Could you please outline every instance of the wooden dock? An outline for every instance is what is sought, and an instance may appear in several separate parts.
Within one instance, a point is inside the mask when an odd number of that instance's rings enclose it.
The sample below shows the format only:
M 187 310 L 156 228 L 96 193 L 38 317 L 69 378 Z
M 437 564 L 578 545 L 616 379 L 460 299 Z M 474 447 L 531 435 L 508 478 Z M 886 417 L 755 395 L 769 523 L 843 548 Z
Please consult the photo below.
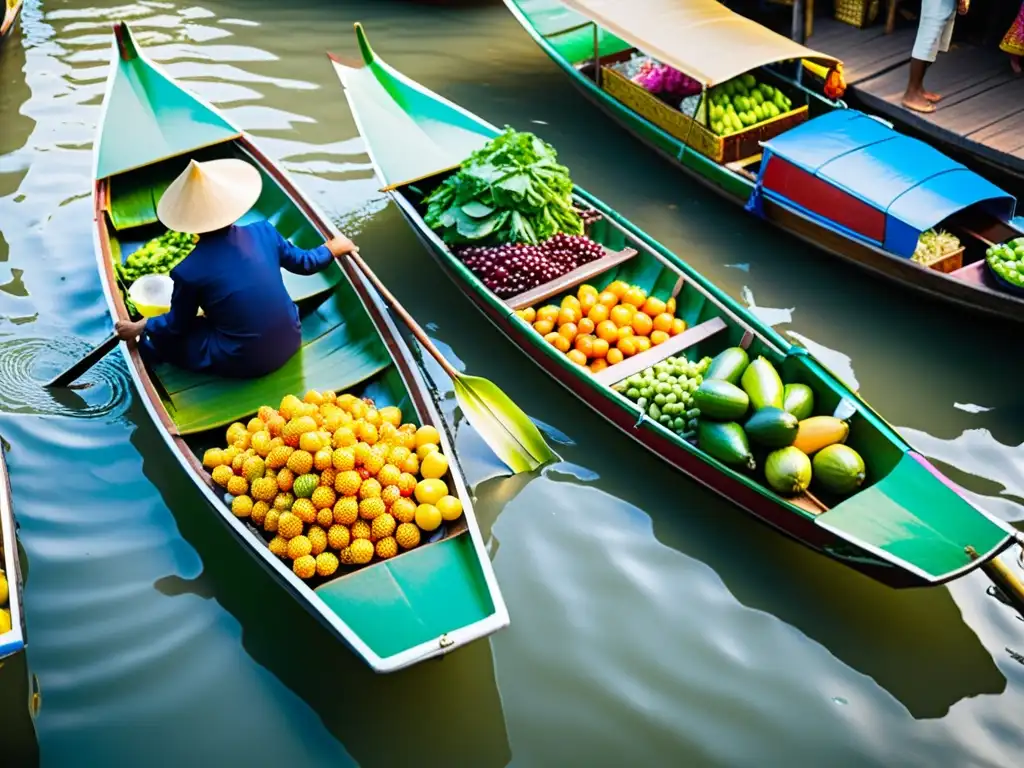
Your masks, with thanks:
M 925 78 L 925 87 L 944 96 L 934 113 L 923 114 L 902 108 L 901 99 L 907 85 L 910 59 L 916 33 L 916 24 L 899 27 L 890 35 L 885 34 L 883 21 L 861 30 L 833 19 L 815 18 L 813 35 L 806 41 L 810 47 L 843 60 L 848 88 L 848 100 L 860 102 L 867 111 L 875 113 L 902 127 L 907 127 L 940 145 L 971 155 L 980 161 L 1024 180 L 1024 78 L 1013 76 L 1006 55 L 999 50 L 954 43 L 949 53 L 940 53 Z

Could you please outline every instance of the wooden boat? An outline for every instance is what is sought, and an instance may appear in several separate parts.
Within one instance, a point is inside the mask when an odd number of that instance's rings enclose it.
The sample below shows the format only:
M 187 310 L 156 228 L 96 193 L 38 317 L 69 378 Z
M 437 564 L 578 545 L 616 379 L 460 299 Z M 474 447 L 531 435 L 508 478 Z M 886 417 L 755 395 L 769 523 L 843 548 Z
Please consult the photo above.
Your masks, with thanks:
M 0 22 L 0 42 L 13 30 L 16 21 L 19 15 L 23 4 L 22 0 L 5 0 L 4 14 Z
M 453 461 L 449 486 L 464 504 L 465 516 L 438 529 L 431 541 L 391 559 L 317 582 L 300 580 L 288 565 L 270 552 L 261 533 L 231 513 L 200 461 L 206 448 L 223 445 L 225 425 L 252 417 L 261 404 L 276 404 L 284 394 L 327 389 L 373 398 L 378 405 L 399 405 L 407 421 L 435 425 L 441 433 L 444 454 L 455 456 L 431 392 L 407 345 L 369 283 L 344 259 L 323 272 L 306 278 L 284 272 L 286 286 L 300 308 L 304 345 L 294 358 L 273 374 L 254 380 L 230 380 L 196 374 L 166 365 L 147 367 L 135 346 L 120 345 L 139 396 L 177 463 L 238 540 L 329 631 L 352 648 L 377 672 L 390 672 L 445 653 L 507 626 L 509 621 L 457 462 Z M 263 177 L 263 194 L 241 223 L 265 219 L 296 245 L 307 248 L 322 242 L 334 232 L 327 220 L 245 133 L 169 78 L 162 69 L 140 53 L 126 24 L 116 24 L 113 57 L 96 145 L 94 201 L 96 262 L 113 320 L 129 318 L 121 285 L 113 265 L 163 230 L 154 211 L 160 195 L 191 159 L 239 157 L 258 167 Z
M 25 620 L 22 597 L 23 583 L 19 547 L 16 535 L 17 528 L 13 510 L 12 495 L 2 441 L 0 439 L 0 569 L 6 582 L 6 599 L 0 601 L 0 610 L 8 611 L 10 622 L 10 629 L 5 632 L 0 630 L 0 666 L 10 657 L 24 652 L 26 645 Z
M 1013 224 L 1015 199 L 1010 195 L 924 143 L 895 132 L 890 125 L 831 100 L 807 85 L 809 69 L 827 73 L 839 63 L 833 57 L 805 48 L 725 8 L 716 0 L 640 0 L 624 3 L 613 0 L 503 0 L 518 21 L 583 94 L 648 145 L 707 186 L 786 231 L 841 258 L 930 295 L 993 316 L 1024 322 L 1024 298 L 1001 288 L 984 263 L 986 247 L 1021 236 L 1020 224 Z M 697 79 L 707 89 L 749 72 L 762 81 L 790 91 L 795 111 L 722 138 L 707 128 L 710 110 L 700 110 L 696 120 L 630 81 L 612 67 L 640 51 Z M 911 260 L 920 234 L 935 226 L 958 235 L 964 250 L 927 266 Z
M 607 249 L 607 256 L 519 296 L 502 301 L 471 273 L 424 221 L 422 200 L 460 164 L 499 132 L 494 127 L 397 72 L 373 53 L 360 25 L 356 27 L 362 62 L 331 57 L 380 181 L 438 263 L 493 324 L 541 368 L 626 435 L 705 486 L 801 542 L 883 582 L 898 587 L 938 584 L 958 577 L 1011 546 L 1016 534 L 1008 525 L 972 505 L 962 493 L 855 394 L 803 348 L 791 344 L 657 242 L 584 190 L 575 188 L 576 205 L 598 211 L 601 219 L 590 225 L 588 235 Z M 843 500 L 804 495 L 786 499 L 774 493 L 754 475 L 722 464 L 675 433 L 647 417 L 639 407 L 611 386 L 667 357 L 684 353 L 692 360 L 738 345 L 773 362 L 786 382 L 802 382 L 811 387 L 822 412 L 849 414 L 850 436 L 847 442 L 865 458 L 869 480 L 857 493 Z M 596 374 L 571 362 L 515 312 L 560 295 L 585 282 L 601 290 L 616 278 L 635 284 L 664 300 L 674 295 L 688 330 Z M 973 547 L 979 558 L 970 558 L 964 548 Z

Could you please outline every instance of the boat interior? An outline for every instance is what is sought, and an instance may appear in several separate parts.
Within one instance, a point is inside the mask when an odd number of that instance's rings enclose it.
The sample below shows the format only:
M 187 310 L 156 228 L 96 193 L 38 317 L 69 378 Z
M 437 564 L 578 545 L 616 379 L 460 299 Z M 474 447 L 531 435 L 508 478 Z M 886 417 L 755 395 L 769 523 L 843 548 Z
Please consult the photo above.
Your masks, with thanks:
M 284 394 L 326 389 L 371 398 L 378 406 L 393 405 L 401 408 L 404 420 L 420 424 L 423 417 L 363 301 L 337 263 L 321 273 L 305 277 L 282 271 L 288 291 L 300 309 L 303 343 L 298 353 L 280 369 L 259 379 L 239 380 L 194 373 L 164 363 L 149 368 L 151 383 L 190 453 L 186 460 L 219 497 L 223 493 L 200 463 L 207 448 L 224 446 L 224 429 L 234 421 L 247 422 L 263 404 L 276 405 Z M 452 629 L 450 612 L 440 608 L 432 614 L 401 595 L 422 590 L 426 573 L 439 601 L 472 608 L 463 618 L 468 625 L 495 612 L 464 517 L 443 524 L 421 546 L 389 560 L 353 570 L 342 566 L 335 577 L 307 581 L 327 604 L 383 657 L 406 648 L 410 634 L 424 643 Z M 166 231 L 156 218 L 156 200 L 192 158 L 200 161 L 237 156 L 255 165 L 264 177 L 262 195 L 240 224 L 268 220 L 294 245 L 308 249 L 325 241 L 313 223 L 241 142 L 227 142 L 119 175 L 101 183 L 103 210 L 101 237 L 112 259 L 123 259 L 146 242 Z M 353 596 L 376 592 L 376 613 L 368 613 Z M 260 547 L 271 536 L 245 521 Z M 457 493 L 450 476 L 446 479 L 453 494 Z M 118 282 L 123 300 L 128 287 Z M 117 280 L 111 268 L 107 279 Z
M 609 217 L 603 215 L 587 227 L 587 236 L 605 247 L 607 255 L 522 294 L 503 300 L 510 318 L 520 326 L 524 341 L 546 348 L 551 346 L 533 326 L 515 315 L 515 310 L 559 303 L 565 295 L 575 295 L 580 285 L 590 284 L 600 291 L 616 280 L 626 281 L 665 301 L 674 296 L 677 303 L 676 316 L 685 320 L 686 330 L 668 340 L 595 373 L 588 373 L 594 386 L 609 387 L 669 357 L 685 355 L 692 362 L 734 346 L 744 347 L 751 359 L 761 355 L 773 362 L 785 383 L 805 383 L 815 395 L 815 415 L 851 414 L 848 444 L 861 454 L 867 467 L 867 479 L 861 491 L 884 479 L 903 457 L 904 452 L 836 379 L 799 351 L 787 353 L 724 305 L 705 283 L 688 274 Z M 813 487 L 807 493 L 784 499 L 798 513 L 817 517 L 843 501 Z M 396 189 L 422 214 L 426 210 L 421 201 L 451 172 L 447 172 Z M 763 463 L 768 451 L 754 451 L 758 469 L 752 470 L 727 468 L 763 489 Z M 656 424 L 663 436 L 717 464 L 692 443 L 664 425 Z M 454 267 L 496 301 L 502 301 L 473 276 L 449 250 L 447 256 Z M 559 352 L 553 355 L 568 375 L 577 375 L 581 368 Z M 639 420 L 642 411 L 623 395 L 615 393 L 621 407 L 633 411 Z M 580 210 L 593 207 L 579 196 L 575 202 Z

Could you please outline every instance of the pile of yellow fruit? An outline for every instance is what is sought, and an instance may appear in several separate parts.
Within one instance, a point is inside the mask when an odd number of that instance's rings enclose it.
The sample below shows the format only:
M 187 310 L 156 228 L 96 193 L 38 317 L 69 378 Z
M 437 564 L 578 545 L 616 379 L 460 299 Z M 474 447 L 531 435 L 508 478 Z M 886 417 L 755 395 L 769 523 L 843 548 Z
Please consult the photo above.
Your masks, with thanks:
M 376 559 L 384 560 L 420 545 L 422 534 L 433 532 L 445 521 L 457 520 L 463 512 L 460 500 L 447 491 L 448 460 L 439 449 L 440 434 L 434 426 L 403 424 L 401 410 L 391 405 L 377 409 L 371 399 L 310 390 L 301 401 L 295 395 L 285 395 L 278 409 L 264 405 L 247 425 L 237 422 L 227 427 L 227 447 L 206 450 L 202 464 L 211 470 L 212 480 L 227 490 L 233 514 L 267 533 L 271 552 L 292 562 L 293 571 L 303 579 L 332 576 L 340 566 L 363 566 Z
M 9 597 L 9 585 L 4 570 L 0 567 L 0 635 L 1 635 L 11 630 L 12 624 L 10 610 L 8 605 Z M 0 546 L 0 560 L 2 560 L 3 554 L 3 550 Z
M 560 305 L 547 305 L 537 309 L 530 307 L 515 313 L 527 322 L 553 346 L 575 363 L 595 373 L 661 343 L 685 331 L 687 326 L 684 320 L 674 317 L 676 302 L 674 297 L 665 301 L 649 295 L 640 287 L 616 279 L 601 292 L 589 284 L 581 284 L 576 295 L 569 294 L 563 298 Z

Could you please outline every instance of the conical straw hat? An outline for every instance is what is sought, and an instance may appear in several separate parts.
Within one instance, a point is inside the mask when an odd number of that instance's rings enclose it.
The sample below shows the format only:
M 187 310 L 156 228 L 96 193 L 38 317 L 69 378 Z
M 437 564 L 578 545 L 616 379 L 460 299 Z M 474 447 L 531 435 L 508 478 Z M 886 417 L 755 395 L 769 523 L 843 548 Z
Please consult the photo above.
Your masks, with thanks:
M 251 164 L 239 159 L 219 159 L 201 163 L 193 160 L 165 191 L 157 206 L 158 219 L 170 230 L 192 234 L 202 234 L 229 226 L 243 216 L 258 200 L 262 187 L 262 179 L 258 170 Z

